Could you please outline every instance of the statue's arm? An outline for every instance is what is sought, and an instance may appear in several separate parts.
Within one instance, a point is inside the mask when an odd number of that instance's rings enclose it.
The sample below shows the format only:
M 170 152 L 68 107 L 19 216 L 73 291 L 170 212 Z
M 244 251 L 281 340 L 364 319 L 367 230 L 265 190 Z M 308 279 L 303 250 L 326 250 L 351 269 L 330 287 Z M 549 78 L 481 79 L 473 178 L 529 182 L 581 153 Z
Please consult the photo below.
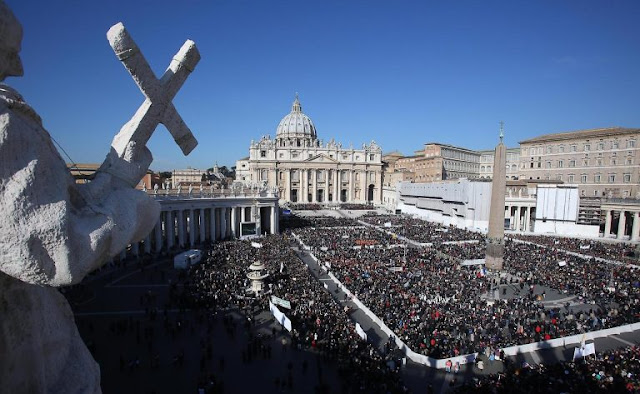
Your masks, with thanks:
M 57 286 L 79 283 L 86 274 L 97 268 L 132 242 L 140 240 L 151 231 L 158 217 L 159 205 L 143 193 L 119 182 L 112 182 L 112 176 L 107 173 L 98 174 L 95 185 L 77 185 L 69 173 L 64 162 L 51 142 L 50 135 L 39 125 L 0 106 L 0 212 L 4 213 L 0 225 L 0 270 L 27 283 Z

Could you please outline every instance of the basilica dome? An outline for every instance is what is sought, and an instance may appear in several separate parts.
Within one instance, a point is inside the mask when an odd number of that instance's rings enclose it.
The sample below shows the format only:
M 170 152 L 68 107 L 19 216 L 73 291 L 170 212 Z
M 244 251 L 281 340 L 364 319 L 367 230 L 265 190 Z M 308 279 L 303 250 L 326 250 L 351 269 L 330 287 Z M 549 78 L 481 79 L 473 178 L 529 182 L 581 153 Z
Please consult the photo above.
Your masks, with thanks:
M 276 138 L 280 138 L 284 139 L 289 138 L 302 138 L 314 140 L 317 139 L 316 129 L 310 118 L 302 112 L 301 105 L 297 95 L 292 106 L 291 112 L 284 117 L 282 119 L 277 127 Z

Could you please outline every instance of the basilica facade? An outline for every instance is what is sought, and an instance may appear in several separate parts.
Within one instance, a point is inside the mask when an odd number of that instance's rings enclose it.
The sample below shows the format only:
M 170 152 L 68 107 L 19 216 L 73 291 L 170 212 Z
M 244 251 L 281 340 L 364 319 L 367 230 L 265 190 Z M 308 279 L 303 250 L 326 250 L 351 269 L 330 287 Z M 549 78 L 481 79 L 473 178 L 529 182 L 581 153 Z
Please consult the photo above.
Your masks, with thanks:
M 335 203 L 339 202 L 380 204 L 382 195 L 382 149 L 374 142 L 362 145 L 362 149 L 344 148 L 332 139 L 326 144 L 319 140 L 313 122 L 303 111 L 297 95 L 290 111 L 278 124 L 275 137 L 264 136 L 258 141 L 252 141 L 249 150 L 249 156 L 236 162 L 236 180 L 247 185 L 259 185 L 278 189 L 281 202 L 306 203 Z

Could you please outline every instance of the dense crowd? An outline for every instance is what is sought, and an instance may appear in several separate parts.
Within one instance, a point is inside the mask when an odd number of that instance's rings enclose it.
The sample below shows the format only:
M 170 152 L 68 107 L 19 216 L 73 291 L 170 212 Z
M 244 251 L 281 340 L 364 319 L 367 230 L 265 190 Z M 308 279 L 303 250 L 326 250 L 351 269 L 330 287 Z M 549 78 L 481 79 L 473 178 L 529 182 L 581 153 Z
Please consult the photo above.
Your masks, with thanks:
M 365 215 L 361 220 L 376 226 L 384 226 L 387 230 L 420 243 L 431 243 L 438 246 L 444 242 L 453 242 L 465 240 L 475 240 L 484 241 L 485 237 L 481 233 L 469 231 L 452 226 L 444 226 L 420 219 L 397 215 Z
M 587 356 L 587 358 L 569 362 L 562 362 L 551 365 L 530 365 L 526 363 L 508 363 L 504 372 L 474 379 L 457 388 L 455 392 L 464 393 L 539 393 L 543 392 L 566 393 L 640 393 L 640 347 L 627 347 L 598 353 L 594 356 Z
M 253 248 L 250 242 L 240 241 L 216 243 L 209 252 L 205 262 L 192 268 L 189 274 L 190 282 L 184 293 L 184 298 L 202 309 L 222 308 L 232 305 L 238 306 L 251 318 L 254 305 L 268 309 L 268 296 L 254 298 L 247 291 L 249 284 L 246 275 L 250 262 L 259 261 L 265 265 L 269 276 L 266 280 L 269 294 L 291 302 L 291 310 L 280 308 L 292 322 L 292 340 L 295 347 L 313 349 L 334 361 L 339 365 L 343 388 L 348 392 L 362 391 L 375 393 L 404 392 L 397 373 L 387 367 L 386 361 L 372 346 L 357 335 L 354 324 L 342 308 L 312 275 L 291 249 L 283 246 L 288 242 L 278 235 L 261 239 L 261 248 Z
M 349 289 L 415 351 L 436 358 L 442 358 L 533 342 L 626 324 L 640 320 L 640 285 L 634 268 L 596 262 L 551 249 L 507 240 L 505 247 L 505 270 L 508 274 L 499 279 L 502 287 L 512 286 L 516 294 L 513 298 L 494 300 L 484 296 L 499 284 L 483 275 L 484 271 L 474 266 L 464 267 L 459 264 L 462 259 L 483 257 L 484 243 L 447 245 L 430 248 L 409 248 L 400 243 L 393 235 L 376 233 L 368 229 L 355 227 L 326 231 L 315 229 L 297 229 L 293 231 Z M 576 296 L 573 303 L 547 309 L 536 289 L 541 286 L 555 289 L 569 297 Z M 367 222 L 380 226 L 391 221 L 392 227 L 404 219 L 368 218 Z M 369 238 L 375 241 L 375 245 L 361 247 L 361 240 Z M 465 230 L 454 231 L 457 240 L 465 240 Z M 433 225 L 423 222 L 428 230 Z
M 319 228 L 336 227 L 351 227 L 360 225 L 355 219 L 320 216 L 309 217 L 294 215 L 283 217 L 280 222 L 280 227 L 283 229 L 289 229 L 307 227 Z
M 531 235 L 515 234 L 510 237 L 549 247 L 600 258 L 628 263 L 638 263 L 638 259 L 633 257 L 634 245 L 630 243 L 614 242 L 606 242 L 593 240 L 562 237 L 555 237 L 536 235 Z

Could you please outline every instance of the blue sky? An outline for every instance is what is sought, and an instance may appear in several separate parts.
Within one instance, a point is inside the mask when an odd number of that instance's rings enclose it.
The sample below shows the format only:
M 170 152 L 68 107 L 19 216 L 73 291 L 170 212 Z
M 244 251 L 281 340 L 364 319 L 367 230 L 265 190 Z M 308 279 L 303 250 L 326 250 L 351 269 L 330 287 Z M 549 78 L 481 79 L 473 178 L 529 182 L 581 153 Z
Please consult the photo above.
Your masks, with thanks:
M 216 163 L 229 166 L 248 154 L 249 141 L 269 133 L 273 138 L 279 120 L 288 113 L 296 91 L 304 109 L 316 125 L 319 137 L 357 146 L 374 139 L 386 151 L 397 150 L 409 155 L 427 142 L 442 142 L 480 150 L 495 146 L 500 119 L 504 121 L 507 145 L 545 133 L 611 126 L 640 127 L 640 1 L 302 1 L 151 1 L 40 1 L 6 0 L 25 28 L 22 55 L 26 76 L 7 79 L 41 115 L 48 130 L 76 162 L 101 162 L 113 137 L 143 101 L 142 94 L 112 52 L 105 35 L 110 26 L 122 20 L 158 76 L 163 73 L 173 55 L 187 38 L 195 40 L 203 58 L 174 100 L 176 108 L 201 144 L 185 158 L 161 125 L 148 144 L 154 155 L 153 170 L 193 167 L 206 169 Z

